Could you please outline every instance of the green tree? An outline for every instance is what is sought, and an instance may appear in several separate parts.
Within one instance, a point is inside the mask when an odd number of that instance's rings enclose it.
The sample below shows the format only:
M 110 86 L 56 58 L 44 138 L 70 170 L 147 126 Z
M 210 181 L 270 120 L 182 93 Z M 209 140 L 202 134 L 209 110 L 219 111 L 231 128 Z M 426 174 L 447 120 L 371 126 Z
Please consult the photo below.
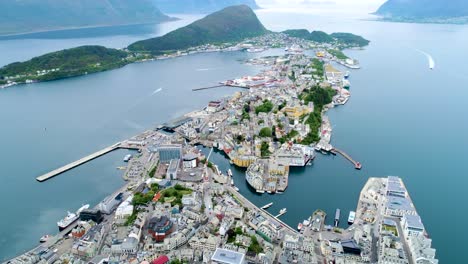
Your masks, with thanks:
M 261 129 L 259 133 L 259 136 L 262 137 L 272 137 L 272 131 L 270 127 L 265 127 Z

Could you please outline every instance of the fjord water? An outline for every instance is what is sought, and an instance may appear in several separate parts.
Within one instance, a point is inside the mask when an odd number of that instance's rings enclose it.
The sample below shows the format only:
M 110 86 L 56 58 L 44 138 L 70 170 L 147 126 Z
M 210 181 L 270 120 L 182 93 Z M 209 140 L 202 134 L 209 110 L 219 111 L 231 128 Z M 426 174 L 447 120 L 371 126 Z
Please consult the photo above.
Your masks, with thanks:
M 317 14 L 282 13 L 263 10 L 258 12 L 260 20 L 271 30 L 294 28 L 320 29 L 330 33 L 340 31 L 360 34 L 373 42 L 363 51 L 351 50 L 346 53 L 360 60 L 363 69 L 351 72 L 352 97 L 346 106 L 333 109 L 328 113 L 333 125 L 332 143 L 363 163 L 363 171 L 355 171 L 350 163 L 339 157 L 318 155 L 311 167 L 292 169 L 288 190 L 282 195 L 257 195 L 247 187 L 242 170 L 234 169 L 236 184 L 244 195 L 260 206 L 272 201 L 272 213 L 286 206 L 288 213 L 281 218 L 294 227 L 319 207 L 332 216 L 336 207 L 343 211 L 342 222 L 346 221 L 347 212 L 355 209 L 360 191 L 368 177 L 395 175 L 402 177 L 427 228 L 442 263 L 457 263 L 461 258 L 461 246 L 466 233 L 461 225 L 467 214 L 463 192 L 468 181 L 465 177 L 468 165 L 468 128 L 466 102 L 467 95 L 468 26 L 386 23 L 361 20 L 357 17 L 341 15 L 326 16 Z M 95 204 L 122 184 L 121 173 L 114 168 L 120 165 L 125 152 L 114 152 L 44 183 L 36 183 L 36 176 L 172 118 L 205 105 L 209 100 L 230 94 L 235 90 L 226 89 L 191 92 L 192 88 L 215 83 L 221 80 L 257 72 L 259 68 L 240 64 L 238 60 L 264 54 L 234 53 L 202 54 L 169 60 L 129 65 L 121 69 L 67 80 L 14 87 L 0 91 L 0 136 L 1 152 L 0 195 L 2 199 L 0 225 L 0 260 L 31 248 L 43 234 L 56 231 L 55 222 L 69 210 L 75 210 L 83 203 Z M 114 35 L 68 38 L 41 37 L 0 40 L 1 65 L 55 49 L 95 43 L 121 48 L 135 39 L 160 34 L 159 26 L 153 32 L 137 34 L 119 32 Z M 426 57 L 416 50 L 426 51 L 434 57 L 436 68 L 430 71 Z M 230 166 L 220 153 L 212 157 L 224 171 Z

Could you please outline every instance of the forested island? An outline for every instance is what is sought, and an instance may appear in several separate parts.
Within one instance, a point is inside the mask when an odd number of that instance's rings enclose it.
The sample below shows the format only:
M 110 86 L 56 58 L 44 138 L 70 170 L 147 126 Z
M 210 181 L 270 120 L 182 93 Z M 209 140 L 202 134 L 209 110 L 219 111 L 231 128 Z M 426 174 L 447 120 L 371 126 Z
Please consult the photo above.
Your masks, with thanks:
M 0 68 L 0 88 L 6 87 L 22 83 L 54 80 L 88 74 L 118 68 L 133 62 L 142 61 L 181 54 L 188 54 L 189 49 L 196 52 L 207 50 L 217 50 L 234 48 L 238 51 L 240 47 L 236 45 L 247 39 L 263 36 L 279 34 L 267 30 L 258 19 L 256 15 L 251 8 L 245 5 L 228 7 L 160 37 L 139 41 L 122 50 L 112 49 L 100 46 L 85 46 L 49 53 L 24 62 L 15 62 Z M 337 33 L 329 34 L 319 31 L 310 32 L 306 30 L 289 30 L 281 33 L 285 36 L 299 38 L 319 43 L 329 43 L 338 48 L 361 47 L 367 45 L 369 41 L 359 36 L 348 33 Z M 343 54 L 336 51 L 335 56 Z

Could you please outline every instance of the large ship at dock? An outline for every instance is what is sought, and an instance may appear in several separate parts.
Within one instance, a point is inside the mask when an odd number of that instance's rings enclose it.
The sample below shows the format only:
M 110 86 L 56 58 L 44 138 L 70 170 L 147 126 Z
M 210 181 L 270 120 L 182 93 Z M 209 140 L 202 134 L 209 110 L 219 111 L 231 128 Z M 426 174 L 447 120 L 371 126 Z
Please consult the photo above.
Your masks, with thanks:
M 77 220 L 78 220 L 81 211 L 85 210 L 89 208 L 89 204 L 85 204 L 87 205 L 84 205 L 76 211 L 76 213 L 67 212 L 67 216 L 56 223 L 59 228 L 59 231 L 61 231 L 65 229 Z

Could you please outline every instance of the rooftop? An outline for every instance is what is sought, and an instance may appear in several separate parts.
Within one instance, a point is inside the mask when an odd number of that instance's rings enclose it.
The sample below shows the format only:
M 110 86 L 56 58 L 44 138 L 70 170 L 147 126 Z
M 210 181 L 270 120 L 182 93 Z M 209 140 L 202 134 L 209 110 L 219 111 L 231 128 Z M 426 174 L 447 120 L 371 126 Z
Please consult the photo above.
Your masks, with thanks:
M 217 248 L 211 259 L 212 261 L 216 261 L 217 263 L 230 264 L 240 264 L 244 263 L 244 261 L 245 255 L 234 251 L 218 248 Z

